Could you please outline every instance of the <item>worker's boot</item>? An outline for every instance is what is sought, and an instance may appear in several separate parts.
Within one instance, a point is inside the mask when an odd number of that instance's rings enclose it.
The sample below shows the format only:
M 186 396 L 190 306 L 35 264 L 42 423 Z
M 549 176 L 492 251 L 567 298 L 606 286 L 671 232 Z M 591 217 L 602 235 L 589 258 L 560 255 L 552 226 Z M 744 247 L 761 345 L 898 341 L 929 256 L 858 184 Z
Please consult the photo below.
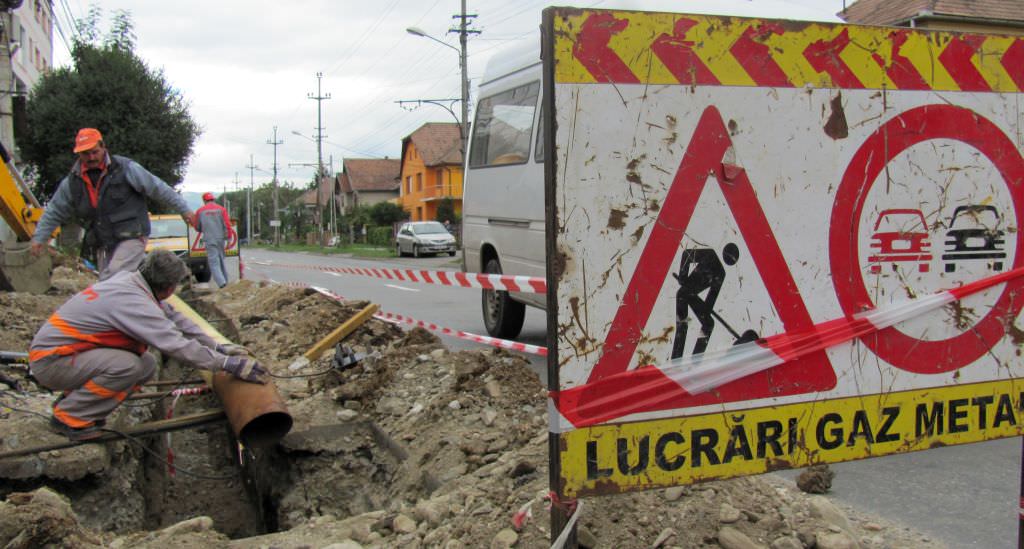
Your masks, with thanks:
M 70 440 L 74 442 L 81 442 L 95 439 L 99 437 L 103 434 L 98 425 L 94 425 L 82 428 L 74 428 L 65 424 L 54 417 L 50 416 L 49 427 L 58 434 L 64 435 Z

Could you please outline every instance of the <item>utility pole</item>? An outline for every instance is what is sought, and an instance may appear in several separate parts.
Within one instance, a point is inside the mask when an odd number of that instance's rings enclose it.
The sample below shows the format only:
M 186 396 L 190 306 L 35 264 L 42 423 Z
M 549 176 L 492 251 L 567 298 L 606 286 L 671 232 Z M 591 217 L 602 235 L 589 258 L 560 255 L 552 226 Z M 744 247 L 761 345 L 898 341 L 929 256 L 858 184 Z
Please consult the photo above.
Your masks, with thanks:
M 247 196 L 247 219 L 246 217 L 247 227 L 246 234 L 251 244 L 252 241 L 252 225 L 251 221 L 252 217 L 252 208 L 251 204 L 254 181 L 254 171 L 257 167 L 254 163 L 254 155 L 250 153 L 250 163 L 246 167 L 250 169 L 250 185 Z
M 277 248 L 280 244 L 279 236 L 280 222 L 278 215 L 279 208 L 278 201 L 278 195 L 277 176 L 278 172 L 277 153 L 277 147 L 283 143 L 283 140 L 277 140 L 277 126 L 273 126 L 273 139 L 266 142 L 274 147 L 273 160 L 272 198 L 273 200 L 273 210 L 271 218 L 271 223 L 274 228 L 274 244 Z
M 322 101 L 331 97 L 328 92 L 325 96 L 321 91 L 321 85 L 323 74 L 317 71 L 316 76 L 318 82 L 316 95 L 310 93 L 306 96 L 317 101 L 317 132 L 316 136 L 318 160 L 315 181 L 317 193 L 316 217 L 316 221 L 318 225 L 318 231 L 322 246 L 322 234 L 323 230 L 320 211 L 321 205 L 321 182 L 324 174 L 322 158 L 322 140 L 326 137 L 323 132 L 324 128 L 322 124 Z
M 467 63 L 467 35 L 469 32 L 478 33 L 481 31 L 467 31 L 467 19 L 477 17 L 474 15 L 467 15 L 466 10 L 466 0 L 461 0 L 461 11 L 459 15 L 452 17 L 460 20 L 459 29 L 452 29 L 448 32 L 458 32 L 460 45 L 461 90 L 461 123 L 460 128 L 462 152 L 465 161 L 469 131 L 468 107 L 469 97 L 469 85 Z
M 467 38 L 469 34 L 478 34 L 482 31 L 467 29 L 468 22 L 477 15 L 466 13 L 466 1 L 462 0 L 460 14 L 453 15 L 453 19 L 459 19 L 459 27 L 449 29 L 449 33 L 455 32 L 459 34 L 460 48 L 455 47 L 428 34 L 418 27 L 410 27 L 405 30 L 410 34 L 429 39 L 453 50 L 459 55 L 461 86 L 460 99 L 422 99 L 397 101 L 401 107 L 406 103 L 415 103 L 419 105 L 425 103 L 434 104 L 446 109 L 456 119 L 459 126 L 461 142 L 461 152 L 465 158 L 469 133 L 469 117 L 468 113 L 469 93 L 469 87 L 467 57 Z M 452 108 L 457 101 L 461 101 L 461 117 L 455 114 Z

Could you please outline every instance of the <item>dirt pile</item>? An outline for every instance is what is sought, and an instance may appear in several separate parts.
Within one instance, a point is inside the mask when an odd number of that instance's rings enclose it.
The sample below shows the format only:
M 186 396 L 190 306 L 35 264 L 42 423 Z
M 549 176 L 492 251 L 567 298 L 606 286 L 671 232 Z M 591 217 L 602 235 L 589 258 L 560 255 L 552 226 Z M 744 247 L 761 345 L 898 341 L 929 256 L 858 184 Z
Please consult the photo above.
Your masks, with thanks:
M 308 290 L 243 281 L 216 293 L 195 296 L 196 307 L 220 330 L 253 351 L 270 369 L 296 423 L 292 431 L 274 450 L 241 455 L 248 477 L 245 488 L 219 492 L 218 482 L 179 477 L 190 489 L 152 480 L 166 467 L 116 462 L 105 470 L 134 466 L 146 472 L 148 518 L 137 525 L 112 525 L 98 518 L 95 510 L 74 503 L 87 492 L 68 493 L 74 482 L 54 486 L 72 500 L 76 546 L 151 547 L 445 547 L 549 547 L 546 391 L 521 357 L 504 351 L 487 349 L 451 352 L 432 334 L 418 329 L 406 333 L 378 319 L 369 320 L 344 341 L 363 359 L 353 367 L 337 368 L 331 352 L 298 371 L 289 370 L 292 360 L 366 305 L 362 302 L 339 303 Z M 580 542 L 588 547 L 866 548 L 943 546 L 917 533 L 836 505 L 826 497 L 806 495 L 773 475 L 583 500 L 579 515 Z M 221 428 L 199 435 L 176 434 L 171 446 L 195 468 L 209 474 L 230 473 L 239 457 L 229 443 L 210 448 L 211 437 L 225 437 Z M 250 526 L 231 525 L 231 514 L 257 515 L 268 534 L 254 536 Z M 41 524 L 49 515 L 42 510 L 22 513 L 20 525 Z M 25 498 L 6 488 L 0 516 Z M 0 294 L 13 307 L 33 305 L 33 296 Z M 20 536 L 0 523 L 0 547 Z M 162 499 L 162 512 L 152 511 L 157 492 L 175 494 Z M 197 399 L 183 406 L 205 407 L 214 403 Z M 94 472 L 76 482 L 98 483 Z M 30 321 L 23 330 L 29 339 L 34 329 Z M 118 448 L 122 443 L 82 448 Z M 232 506 L 229 498 L 249 498 Z M 205 454 L 218 457 L 192 461 Z M 8 332 L 4 316 L 0 332 Z M 175 508 L 173 500 L 188 500 Z

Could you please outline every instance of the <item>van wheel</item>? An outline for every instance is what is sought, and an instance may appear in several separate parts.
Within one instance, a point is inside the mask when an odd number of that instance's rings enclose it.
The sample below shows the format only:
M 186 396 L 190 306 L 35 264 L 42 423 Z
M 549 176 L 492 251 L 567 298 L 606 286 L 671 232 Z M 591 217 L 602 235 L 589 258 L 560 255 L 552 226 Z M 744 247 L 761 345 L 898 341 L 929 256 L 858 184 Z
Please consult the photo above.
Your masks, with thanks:
M 406 255 L 402 252 L 401 245 L 397 243 L 396 243 L 396 256 L 399 257 L 403 257 Z
M 413 249 L 413 257 L 418 258 L 422 257 L 419 246 L 414 244 Z
M 449 252 L 449 255 L 453 257 L 456 256 L 457 251 L 453 251 Z
M 482 310 L 486 329 L 490 336 L 505 339 L 511 339 L 518 336 L 523 326 L 525 317 L 525 304 L 511 299 L 506 291 L 488 290 L 482 290 Z M 486 264 L 485 273 L 492 274 L 501 274 L 501 268 L 498 259 L 490 259 Z

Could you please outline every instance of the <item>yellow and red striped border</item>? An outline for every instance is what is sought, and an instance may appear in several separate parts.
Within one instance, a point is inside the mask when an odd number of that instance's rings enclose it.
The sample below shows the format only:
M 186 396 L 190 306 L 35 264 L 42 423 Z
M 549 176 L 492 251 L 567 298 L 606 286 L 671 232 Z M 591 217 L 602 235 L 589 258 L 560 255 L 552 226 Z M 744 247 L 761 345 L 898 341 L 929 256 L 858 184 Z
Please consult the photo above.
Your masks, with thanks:
M 909 29 L 664 13 L 559 9 L 554 15 L 555 82 L 560 83 L 618 83 L 827 88 L 996 92 L 1019 92 L 1024 90 L 1024 39 L 1009 36 L 920 31 Z

